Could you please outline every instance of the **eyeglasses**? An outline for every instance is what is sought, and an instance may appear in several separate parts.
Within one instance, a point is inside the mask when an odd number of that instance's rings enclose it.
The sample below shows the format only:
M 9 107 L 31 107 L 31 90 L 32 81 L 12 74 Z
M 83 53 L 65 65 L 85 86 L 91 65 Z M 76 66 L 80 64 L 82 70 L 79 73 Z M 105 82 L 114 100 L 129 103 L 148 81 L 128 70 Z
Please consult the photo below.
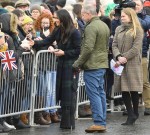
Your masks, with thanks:
M 38 11 L 33 11 L 30 13 L 37 14 L 41 12 Z

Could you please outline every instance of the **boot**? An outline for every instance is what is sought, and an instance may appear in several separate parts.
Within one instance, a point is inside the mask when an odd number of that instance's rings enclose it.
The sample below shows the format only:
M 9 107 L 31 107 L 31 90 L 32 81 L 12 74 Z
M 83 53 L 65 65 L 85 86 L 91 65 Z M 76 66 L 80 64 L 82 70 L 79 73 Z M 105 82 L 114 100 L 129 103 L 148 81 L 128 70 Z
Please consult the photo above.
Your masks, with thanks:
M 51 120 L 50 113 L 46 112 L 44 112 L 42 113 L 45 120 L 48 121 L 49 125 L 51 122 Z
M 138 92 L 131 92 L 131 93 L 132 100 L 134 113 L 138 119 L 139 116 L 138 110 L 139 100 L 139 96 Z
M 79 116 L 81 117 L 85 117 L 93 115 L 92 114 L 91 110 L 90 105 L 82 105 L 80 106 L 79 107 Z
M 6 123 L 1 117 L 0 122 L 0 133 L 7 132 L 14 130 L 14 127 L 10 126 L 12 125 L 6 124 Z
M 36 124 L 45 125 L 49 125 L 49 122 L 47 121 L 43 118 L 42 112 L 36 112 L 35 115 L 34 121 Z
M 27 115 L 28 114 L 24 113 L 20 115 L 20 120 L 26 125 L 28 125 L 28 122 Z
M 52 123 L 56 123 L 60 122 L 60 118 L 59 120 L 58 116 L 56 112 L 54 113 L 50 113 L 50 115 Z
M 123 125 L 133 125 L 137 119 L 137 117 L 134 113 L 133 108 L 131 102 L 131 96 L 129 92 L 122 92 L 122 97 L 124 101 L 128 114 L 128 117 L 125 123 L 120 124 Z
M 17 129 L 31 128 L 30 127 L 29 125 L 25 125 L 20 119 L 21 118 L 14 118 L 14 125 L 16 128 Z
M 0 133 L 2 133 L 4 128 L 1 123 L 0 125 Z

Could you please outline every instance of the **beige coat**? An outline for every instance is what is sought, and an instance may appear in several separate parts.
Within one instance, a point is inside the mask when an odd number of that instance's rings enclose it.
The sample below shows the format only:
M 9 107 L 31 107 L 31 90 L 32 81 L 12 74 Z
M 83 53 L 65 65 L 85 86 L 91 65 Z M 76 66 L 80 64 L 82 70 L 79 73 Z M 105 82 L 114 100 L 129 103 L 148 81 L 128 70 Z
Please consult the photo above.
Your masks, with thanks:
M 138 30 L 135 38 L 131 35 L 131 32 L 127 32 L 130 28 L 132 26 L 126 26 L 120 25 L 116 30 L 112 47 L 114 57 L 115 59 L 117 55 L 121 54 L 122 56 L 127 58 L 127 63 L 125 64 L 123 72 L 121 76 L 119 76 L 115 75 L 114 88 L 115 91 L 137 91 L 141 92 L 143 89 L 143 82 L 142 63 L 142 49 L 143 33 Z

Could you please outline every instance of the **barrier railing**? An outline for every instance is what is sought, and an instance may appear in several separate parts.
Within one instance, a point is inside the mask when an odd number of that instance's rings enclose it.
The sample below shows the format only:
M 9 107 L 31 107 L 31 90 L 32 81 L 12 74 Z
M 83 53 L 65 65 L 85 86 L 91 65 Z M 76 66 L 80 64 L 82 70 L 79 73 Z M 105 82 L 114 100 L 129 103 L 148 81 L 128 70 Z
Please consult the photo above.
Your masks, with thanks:
M 31 113 L 31 108 L 32 102 L 31 97 L 32 93 L 33 81 L 33 70 L 34 54 L 32 54 L 29 52 L 24 52 L 21 58 L 19 58 L 18 63 L 18 70 L 8 71 L 3 71 L 1 67 L 0 82 L 0 118 L 10 116 L 16 115 L 24 113 Z
M 18 66 L 17 75 L 18 78 L 15 81 L 11 82 L 9 81 L 13 78 L 12 77 L 8 72 L 3 73 L 1 69 L 0 80 L 0 118 L 10 116 L 16 115 L 24 113 L 29 113 L 30 119 L 30 125 L 34 125 L 34 116 L 35 112 L 46 111 L 56 111 L 57 108 L 60 108 L 60 104 L 56 104 L 56 71 L 56 56 L 46 50 L 41 50 L 36 53 L 36 57 L 33 53 L 27 52 L 23 53 L 22 57 Z M 81 105 L 89 103 L 89 101 L 85 91 L 85 83 L 83 79 L 83 72 L 81 72 L 79 76 L 77 99 L 76 116 L 77 119 L 78 117 L 78 107 Z M 108 104 L 107 110 L 113 110 L 113 102 L 111 102 L 111 107 L 109 102 Z M 119 93 L 118 95 L 114 95 L 114 99 L 121 96 Z
M 60 108 L 60 106 L 58 105 L 56 105 L 56 56 L 52 53 L 51 53 L 47 50 L 40 50 L 42 51 L 38 51 L 36 55 L 34 69 L 34 84 L 33 97 L 32 114 L 32 119 L 31 123 L 33 126 L 34 122 L 34 113 L 36 112 L 43 111 L 47 111 L 47 112 L 51 111 L 55 112 L 56 110 L 56 108 Z

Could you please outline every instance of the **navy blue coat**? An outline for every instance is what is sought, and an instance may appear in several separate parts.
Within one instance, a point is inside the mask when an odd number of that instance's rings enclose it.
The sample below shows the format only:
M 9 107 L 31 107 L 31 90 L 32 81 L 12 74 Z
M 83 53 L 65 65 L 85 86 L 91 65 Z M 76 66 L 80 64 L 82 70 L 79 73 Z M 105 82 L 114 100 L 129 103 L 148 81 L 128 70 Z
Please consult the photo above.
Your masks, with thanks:
M 143 12 L 137 14 L 137 15 L 139 19 L 139 21 L 140 21 L 144 31 L 144 35 L 142 49 L 142 57 L 147 57 L 147 52 L 149 48 L 149 46 L 147 38 L 147 32 L 150 28 L 150 16 L 149 15 L 145 15 L 147 14 L 143 11 Z

